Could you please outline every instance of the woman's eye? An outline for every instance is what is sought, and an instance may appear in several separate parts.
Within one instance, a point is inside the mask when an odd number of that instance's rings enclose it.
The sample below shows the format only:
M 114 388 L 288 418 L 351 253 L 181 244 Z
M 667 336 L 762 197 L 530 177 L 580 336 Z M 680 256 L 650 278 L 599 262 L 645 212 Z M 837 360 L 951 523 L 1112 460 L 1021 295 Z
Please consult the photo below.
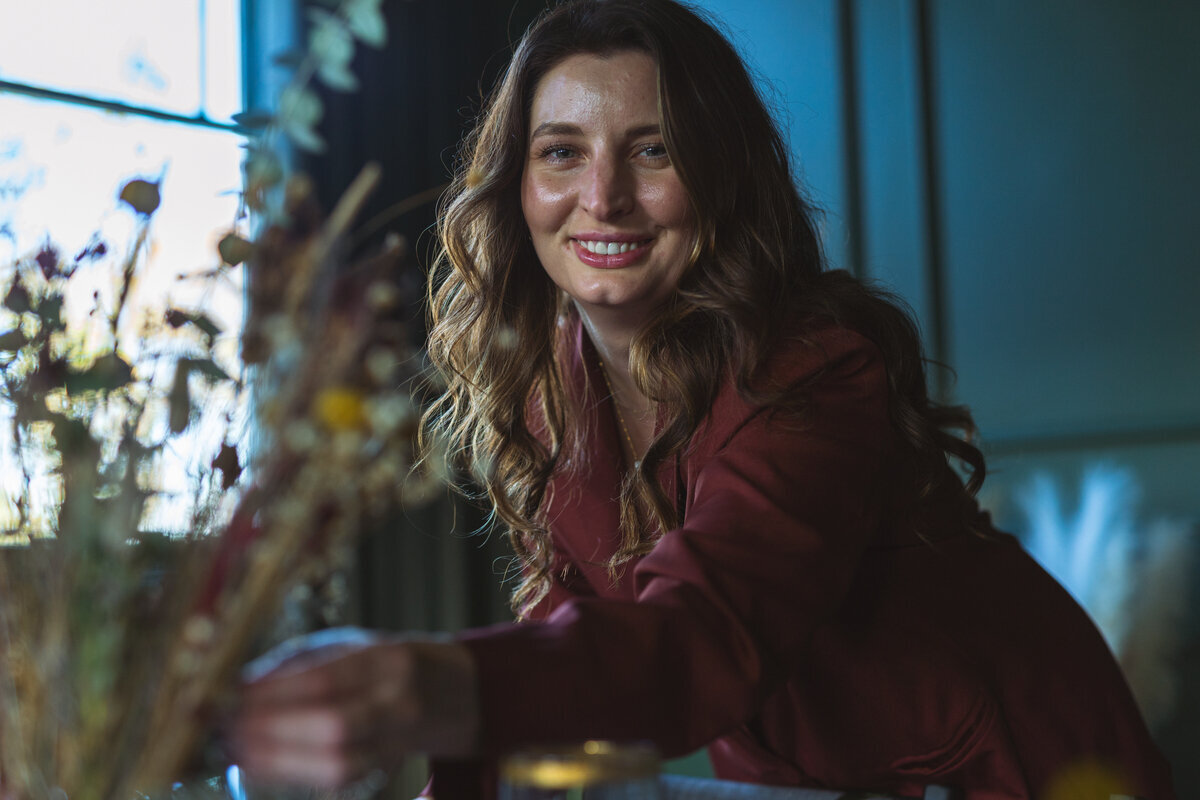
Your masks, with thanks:
M 665 145 L 661 144 L 650 144 L 642 147 L 640 151 L 642 155 L 651 160 L 658 161 L 664 161 L 669 160 L 669 158 Z
M 576 153 L 573 148 L 561 145 L 551 145 L 542 149 L 539 154 L 541 158 L 552 161 L 561 161 L 568 160 L 575 157 Z

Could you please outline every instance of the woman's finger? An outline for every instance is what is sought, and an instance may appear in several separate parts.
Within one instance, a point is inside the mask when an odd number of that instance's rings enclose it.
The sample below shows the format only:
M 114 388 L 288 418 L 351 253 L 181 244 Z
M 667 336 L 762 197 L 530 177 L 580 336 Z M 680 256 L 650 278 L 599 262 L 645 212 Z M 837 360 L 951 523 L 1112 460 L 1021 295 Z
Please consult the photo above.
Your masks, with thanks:
M 328 789 L 339 788 L 359 780 L 379 768 L 372 754 L 353 750 L 349 751 L 265 739 L 240 750 L 238 756 L 238 765 L 255 784 L 278 785 L 304 785 Z
M 315 706 L 283 707 L 273 710 L 252 710 L 239 720 L 234 732 L 235 743 L 244 746 L 259 742 L 269 742 L 275 745 L 294 744 L 299 747 L 348 750 L 358 747 L 376 735 L 374 716 L 359 702 L 336 706 L 319 705 Z
M 295 669 L 304 669 L 354 650 L 363 648 L 382 640 L 379 634 L 359 628 L 342 627 L 322 630 L 289 639 L 248 664 L 243 670 L 243 680 L 250 682 L 260 679 L 271 673 L 282 674 Z
M 276 669 L 265 672 L 243 684 L 242 701 L 250 706 L 265 705 L 298 705 L 332 702 L 362 694 L 371 686 L 377 644 L 350 649 L 327 648 L 290 659 Z
M 318 706 L 312 707 L 267 709 L 241 717 L 232 734 L 231 741 L 237 762 L 254 778 L 265 781 L 332 786 L 355 780 L 371 769 L 390 768 L 395 764 L 386 763 L 380 746 L 387 738 L 383 723 L 384 719 L 376 710 L 359 702 L 335 707 Z

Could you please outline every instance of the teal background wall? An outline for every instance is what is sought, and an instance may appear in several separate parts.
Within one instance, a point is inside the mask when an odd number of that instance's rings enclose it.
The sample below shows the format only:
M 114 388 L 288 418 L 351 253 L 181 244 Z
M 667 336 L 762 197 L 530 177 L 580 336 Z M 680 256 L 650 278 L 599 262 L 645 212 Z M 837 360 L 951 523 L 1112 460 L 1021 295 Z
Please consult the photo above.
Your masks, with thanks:
M 932 356 L 945 360 L 958 373 L 946 396 L 972 405 L 996 467 L 996 484 L 1019 479 L 1031 457 L 1052 465 L 1109 454 L 1125 459 L 1143 476 L 1144 502 L 1161 512 L 1200 517 L 1200 315 L 1194 309 L 1200 294 L 1200 195 L 1194 190 L 1200 177 L 1200 4 L 1189 2 L 978 0 L 838 2 L 834 0 L 707 0 L 779 101 L 802 178 L 821 207 L 830 262 L 896 288 L 918 312 Z
M 736 42 L 781 99 L 800 173 L 826 211 L 825 236 L 831 263 L 893 287 L 914 307 L 923 329 L 929 354 L 955 369 L 936 378 L 944 397 L 973 407 L 991 471 L 981 499 L 1001 525 L 1019 533 L 1025 522 L 1015 498 L 1035 473 L 1048 473 L 1069 490 L 1094 463 L 1130 470 L 1140 488 L 1139 516 L 1200 522 L 1200 192 L 1200 3 L 1181 0 L 705 0 L 700 4 L 725 20 Z M 1155 732 L 1174 766 L 1180 796 L 1200 796 L 1200 629 L 1194 612 L 1185 625 L 1178 666 L 1183 682 L 1175 714 Z

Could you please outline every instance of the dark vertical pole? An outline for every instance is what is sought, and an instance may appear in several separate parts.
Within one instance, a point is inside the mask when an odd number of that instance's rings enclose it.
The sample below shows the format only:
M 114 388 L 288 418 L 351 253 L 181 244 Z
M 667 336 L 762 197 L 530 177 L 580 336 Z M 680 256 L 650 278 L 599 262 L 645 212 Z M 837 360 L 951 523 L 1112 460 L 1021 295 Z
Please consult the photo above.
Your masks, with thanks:
M 845 213 L 847 236 L 846 268 L 860 279 L 866 275 L 862 202 L 860 124 L 855 5 L 856 0 L 837 0 L 837 22 L 840 50 L 841 86 L 841 107 L 843 124 Z
M 938 364 L 949 365 L 943 236 L 943 199 L 941 195 L 941 181 L 934 68 L 934 40 L 930 6 L 933 0 L 915 0 L 918 71 L 918 98 L 924 182 L 924 210 L 927 256 L 927 287 L 929 304 L 927 349 L 929 357 Z M 934 371 L 934 396 L 941 401 L 949 400 L 950 386 L 946 368 L 941 368 Z

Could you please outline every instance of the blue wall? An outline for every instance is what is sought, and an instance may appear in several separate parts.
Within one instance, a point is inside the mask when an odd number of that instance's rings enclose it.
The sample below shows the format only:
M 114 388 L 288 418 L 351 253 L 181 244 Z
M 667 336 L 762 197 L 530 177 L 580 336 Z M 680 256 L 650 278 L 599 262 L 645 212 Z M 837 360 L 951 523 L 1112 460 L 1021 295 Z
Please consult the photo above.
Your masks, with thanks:
M 1200 94 L 1200 4 L 1191 0 L 706 0 L 701 4 L 725 20 L 747 57 L 782 96 L 793 149 L 814 197 L 827 208 L 826 241 L 832 263 L 888 284 L 908 299 L 920 318 L 930 352 L 958 372 L 941 386 L 945 397 L 973 407 L 991 470 L 982 498 L 1001 524 L 1017 530 L 1024 524 L 1013 499 L 1035 472 L 1047 472 L 1072 487 L 1091 463 L 1103 462 L 1129 469 L 1141 487 L 1140 516 L 1200 521 Z M 1195 758 L 1200 723 L 1200 659 L 1200 633 L 1194 617 L 1183 655 L 1184 686 L 1176 719 L 1158 732 L 1177 773 L 1180 796 L 1200 796 L 1200 766 Z
M 812 200 L 825 211 L 822 221 L 827 249 L 833 265 L 846 265 L 849 227 L 846 212 L 844 169 L 846 154 L 844 124 L 840 110 L 842 87 L 836 64 L 839 57 L 835 3 L 828 0 L 817 2 L 788 2 L 784 0 L 711 0 L 698 4 L 714 14 L 758 76 L 767 100 L 775 105 L 778 116 L 786 125 L 798 177 L 811 192 Z

